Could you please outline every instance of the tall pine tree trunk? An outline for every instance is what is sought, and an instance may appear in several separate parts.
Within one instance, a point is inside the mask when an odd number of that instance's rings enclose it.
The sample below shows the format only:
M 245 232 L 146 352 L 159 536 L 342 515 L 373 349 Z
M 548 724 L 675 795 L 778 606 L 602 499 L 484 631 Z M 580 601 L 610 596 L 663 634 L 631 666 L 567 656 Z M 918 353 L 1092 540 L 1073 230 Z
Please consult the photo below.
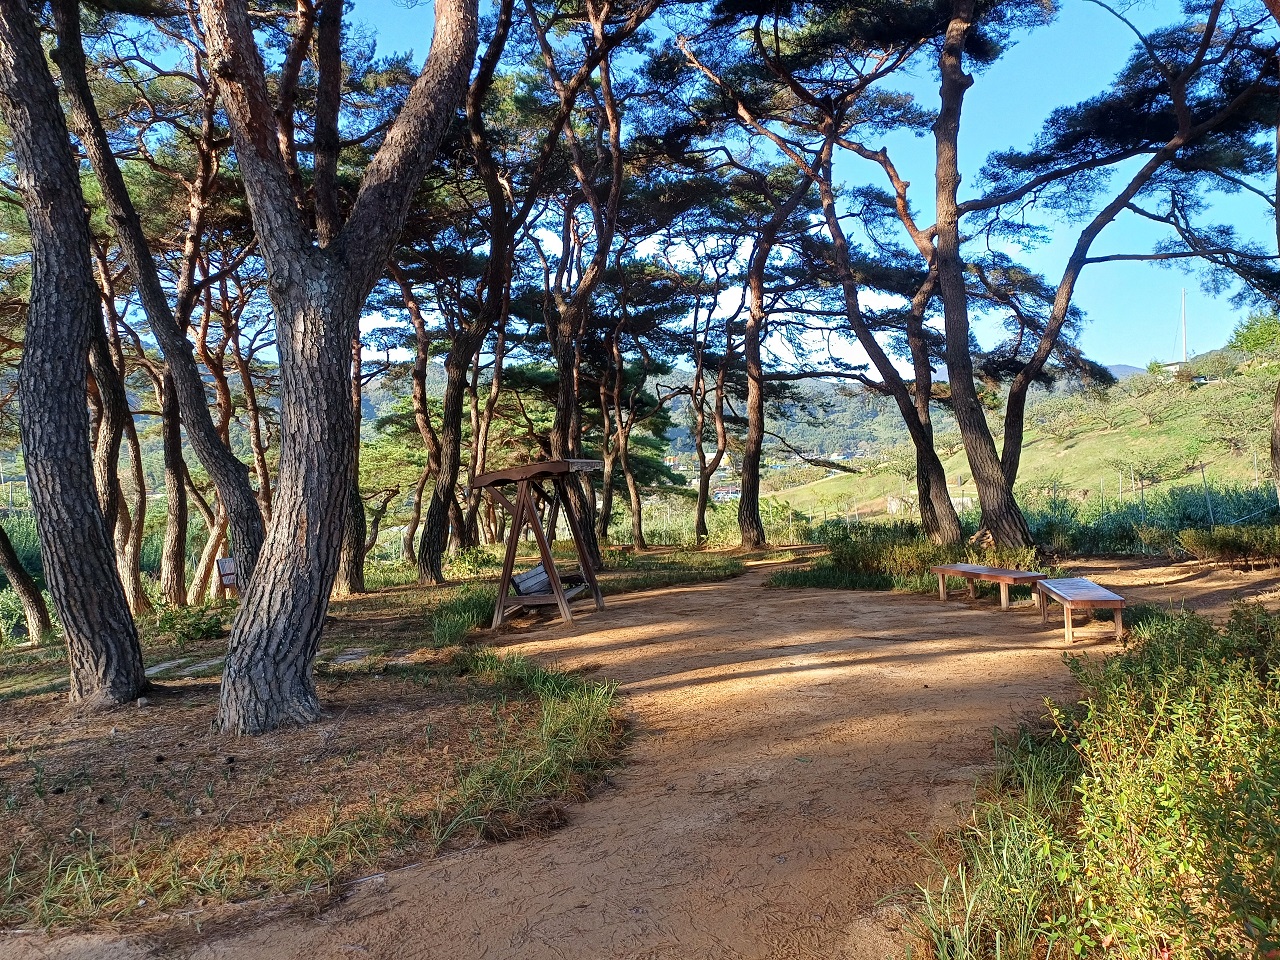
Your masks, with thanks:
M 367 295 L 385 269 L 411 203 L 464 90 L 478 41 L 477 0 L 436 0 L 431 52 L 364 174 L 345 223 L 335 232 L 336 206 L 320 194 L 335 189 L 330 167 L 322 184 L 317 163 L 316 246 L 275 135 L 279 131 L 247 6 L 237 0 L 199 0 L 210 60 L 218 64 L 221 88 L 253 221 L 269 277 L 269 290 L 275 310 L 281 391 L 280 473 L 259 567 L 244 593 L 232 630 L 215 726 L 234 734 L 257 734 L 288 724 L 312 722 L 321 715 L 313 670 L 337 565 L 348 504 L 355 439 L 350 411 L 350 348 Z M 319 87 L 332 93 L 342 83 L 321 43 Z M 336 17 L 341 8 L 324 6 L 322 13 Z
M 288 724 L 309 724 L 321 715 L 312 669 L 335 577 L 350 501 L 354 434 L 350 403 L 350 344 L 365 291 L 358 289 L 335 290 L 336 279 L 326 272 L 297 269 L 290 281 L 291 296 L 277 298 L 281 389 L 281 463 L 272 514 L 257 573 L 245 589 L 232 629 L 221 689 L 217 725 L 227 733 L 256 734 Z M 309 295 L 305 308 L 295 303 L 302 291 Z
M 79 174 L 55 88 L 31 12 L 23 0 L 0 3 L 0 117 L 10 130 L 17 180 L 31 234 L 33 276 L 20 375 L 21 433 L 47 582 L 65 632 L 71 676 L 70 700 L 89 708 L 115 706 L 135 699 L 146 684 L 138 638 L 114 564 L 110 535 L 97 500 L 90 451 L 84 386 L 91 338 L 99 317 L 99 300 L 90 257 L 90 236 Z
M 628 488 L 632 531 L 632 540 L 636 550 L 647 550 L 648 547 L 643 528 L 643 504 L 640 488 L 629 462 L 629 449 L 630 429 L 619 430 L 618 453 L 619 461 Z
M 359 483 L 360 427 L 362 420 L 362 395 L 361 382 L 362 352 L 360 339 L 358 335 L 352 342 L 351 411 L 352 427 L 355 439 L 348 488 L 349 501 L 344 528 L 338 570 L 333 589 L 333 596 L 341 598 L 366 592 L 364 576 L 365 544 L 367 524 Z
M 143 588 L 141 569 L 141 553 L 145 527 L 147 505 L 146 484 L 136 427 L 131 417 L 126 425 L 125 433 L 129 470 L 128 484 L 132 497 L 132 504 L 127 508 L 122 497 L 119 510 L 115 535 L 118 570 L 131 613 L 136 616 L 152 612 L 153 607 Z
M 171 376 L 166 371 L 161 388 L 162 416 L 162 435 L 166 497 L 166 525 L 161 557 L 160 578 L 161 594 L 171 606 L 186 606 L 187 546 L 189 523 L 189 510 L 185 482 L 185 464 L 183 459 L 181 419 Z
M 140 300 L 173 377 L 189 441 L 227 506 L 237 567 L 242 577 L 248 580 L 254 570 L 264 534 L 263 518 L 248 478 L 248 471 L 218 435 L 209 413 L 203 382 L 185 330 L 180 323 L 162 284 L 139 218 L 97 112 L 87 78 L 79 21 L 80 5 L 72 0 L 55 0 L 53 7 L 59 38 L 56 54 L 78 135 L 93 166 L 113 228 L 134 275 Z
M 961 255 L 957 191 L 961 180 L 958 165 L 958 141 L 963 97 L 973 79 L 963 71 L 963 48 L 973 24 L 975 0 L 954 0 L 940 60 L 941 83 L 941 109 L 934 125 L 936 149 L 937 263 L 946 337 L 946 361 L 952 395 L 953 412 L 965 445 L 966 453 L 981 505 L 983 526 L 1000 546 L 1019 547 L 1032 545 L 1032 537 L 1007 480 L 974 383 L 964 266 Z
M 458 521 L 454 514 L 457 508 L 456 487 L 460 468 L 462 428 L 468 367 L 474 351 L 471 340 L 456 338 L 445 360 L 445 381 L 440 426 L 437 435 L 439 439 L 440 462 L 435 484 L 426 510 L 418 552 L 419 579 L 421 583 L 438 584 L 444 583 L 443 560 L 451 526 Z
M 417 562 L 417 557 L 414 545 L 417 531 L 421 517 L 421 509 L 426 485 L 432 474 L 432 468 L 428 466 L 423 469 L 418 480 L 413 497 L 410 515 L 406 523 L 401 539 L 401 560 L 416 566 Z

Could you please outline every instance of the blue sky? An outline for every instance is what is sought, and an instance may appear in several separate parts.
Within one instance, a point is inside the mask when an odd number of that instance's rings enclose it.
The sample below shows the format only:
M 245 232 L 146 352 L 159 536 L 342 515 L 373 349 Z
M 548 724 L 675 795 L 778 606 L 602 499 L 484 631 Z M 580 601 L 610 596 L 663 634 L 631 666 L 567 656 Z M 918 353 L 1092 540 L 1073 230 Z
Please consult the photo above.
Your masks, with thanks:
M 980 73 L 966 98 L 961 140 L 963 170 L 970 185 L 988 153 L 1029 144 L 1052 109 L 1093 95 L 1106 88 L 1131 51 L 1133 37 L 1104 10 L 1086 0 L 1063 0 L 1060 14 L 1052 25 L 1021 37 L 996 64 Z M 1196 275 L 1154 264 L 1118 263 L 1088 266 L 1078 285 L 1074 302 L 1087 313 L 1088 324 L 1080 340 L 1087 354 L 1102 363 L 1144 366 L 1152 359 L 1173 360 L 1181 354 L 1180 315 L 1181 290 L 1186 287 L 1189 347 L 1193 353 L 1221 346 L 1243 313 L 1225 297 L 1203 293 Z M 376 29 L 381 53 L 412 49 L 420 60 L 430 44 L 431 4 L 408 5 L 402 0 L 357 0 L 352 18 Z M 916 185 L 912 191 L 918 209 L 932 203 L 933 140 L 902 136 L 886 142 L 902 174 Z M 1233 221 L 1244 234 L 1260 238 L 1274 237 L 1274 227 L 1260 204 L 1230 198 L 1217 206 L 1218 219 Z M 1076 233 L 1069 225 L 1053 231 L 1052 241 L 1020 258 L 1055 283 Z M 1144 252 L 1151 248 L 1153 233 L 1141 225 L 1116 222 L 1095 243 L 1094 252 Z M 1180 6 L 1170 0 L 1150 0 L 1127 9 L 1143 29 L 1175 20 Z M 936 81 L 923 69 L 905 85 L 928 107 L 936 103 Z M 988 340 L 991 334 L 978 326 L 979 339 Z

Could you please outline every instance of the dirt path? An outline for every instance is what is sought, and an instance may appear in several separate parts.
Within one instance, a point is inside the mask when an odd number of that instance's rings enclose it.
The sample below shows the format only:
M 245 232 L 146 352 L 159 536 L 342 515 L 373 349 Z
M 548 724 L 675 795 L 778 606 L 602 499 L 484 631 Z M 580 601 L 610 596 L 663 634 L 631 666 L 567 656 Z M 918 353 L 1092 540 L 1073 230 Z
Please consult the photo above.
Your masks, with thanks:
M 903 954 L 902 913 L 891 899 L 925 876 L 929 866 L 910 834 L 929 835 L 964 819 L 973 796 L 973 782 L 993 761 L 991 727 L 1041 715 L 1044 697 L 1067 698 L 1072 693 L 1059 623 L 1045 630 L 1031 608 L 1002 614 L 991 605 L 865 592 L 764 590 L 765 570 L 754 570 L 736 580 L 611 598 L 604 613 L 583 615 L 572 630 L 552 623 L 498 637 L 503 647 L 618 681 L 636 733 L 629 762 L 595 800 L 571 810 L 569 826 L 551 835 L 461 852 L 360 886 L 319 918 L 280 917 L 256 928 L 225 930 L 184 946 L 94 939 L 0 942 L 4 956 L 78 959 L 176 956 L 213 960 L 556 958 L 884 958 Z M 1109 627 L 1098 622 L 1075 647 L 1103 648 Z

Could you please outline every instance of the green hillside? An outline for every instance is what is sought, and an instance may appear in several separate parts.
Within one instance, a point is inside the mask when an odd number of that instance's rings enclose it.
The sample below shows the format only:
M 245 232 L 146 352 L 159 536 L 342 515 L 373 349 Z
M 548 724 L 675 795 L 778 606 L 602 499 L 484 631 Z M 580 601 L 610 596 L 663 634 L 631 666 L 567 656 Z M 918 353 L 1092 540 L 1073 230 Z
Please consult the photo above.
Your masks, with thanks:
M 1130 396 L 1120 387 L 1112 388 L 1111 395 L 1092 404 L 1083 397 L 1044 397 L 1030 409 L 1018 485 L 1025 490 L 1054 489 L 1080 499 L 1133 497 L 1132 483 L 1151 491 L 1200 481 L 1200 463 L 1210 483 L 1254 483 L 1256 452 L 1258 481 L 1267 482 L 1270 476 L 1267 454 L 1272 382 L 1268 371 L 1249 371 L 1194 387 L 1173 381 L 1145 384 L 1151 390 L 1144 396 Z M 811 517 L 885 515 L 889 497 L 915 497 L 914 478 L 871 467 L 864 472 L 838 474 L 770 495 L 773 499 Z M 943 458 L 954 499 L 977 498 L 963 450 Z M 1107 407 L 1104 414 L 1111 424 L 1100 421 L 1097 403 Z

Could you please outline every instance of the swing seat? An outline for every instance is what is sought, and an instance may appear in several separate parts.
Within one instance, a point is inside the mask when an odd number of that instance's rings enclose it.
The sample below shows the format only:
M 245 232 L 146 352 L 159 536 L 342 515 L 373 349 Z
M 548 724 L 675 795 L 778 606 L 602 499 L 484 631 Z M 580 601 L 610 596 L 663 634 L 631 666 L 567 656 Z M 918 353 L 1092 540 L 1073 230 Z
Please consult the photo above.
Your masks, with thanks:
M 507 608 L 512 609 L 519 606 L 533 606 L 557 603 L 548 574 L 543 564 L 540 563 L 529 571 L 512 577 L 511 582 L 518 599 Z M 565 587 L 565 599 L 570 600 L 587 590 L 583 577 L 570 575 L 562 578 L 562 583 Z

